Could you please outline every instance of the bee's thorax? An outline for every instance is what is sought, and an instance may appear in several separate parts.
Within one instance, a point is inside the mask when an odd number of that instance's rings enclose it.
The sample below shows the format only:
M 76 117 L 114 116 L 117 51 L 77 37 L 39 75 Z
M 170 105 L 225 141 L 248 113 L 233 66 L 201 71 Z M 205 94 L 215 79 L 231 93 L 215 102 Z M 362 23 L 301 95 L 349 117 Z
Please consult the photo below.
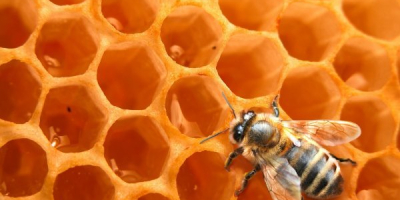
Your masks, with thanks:
M 248 134 L 248 141 L 247 141 L 249 145 L 255 145 L 261 147 L 265 147 L 274 146 L 278 143 L 280 139 L 280 135 L 276 128 L 269 123 L 268 121 L 264 120 L 261 120 L 254 122 L 249 129 Z

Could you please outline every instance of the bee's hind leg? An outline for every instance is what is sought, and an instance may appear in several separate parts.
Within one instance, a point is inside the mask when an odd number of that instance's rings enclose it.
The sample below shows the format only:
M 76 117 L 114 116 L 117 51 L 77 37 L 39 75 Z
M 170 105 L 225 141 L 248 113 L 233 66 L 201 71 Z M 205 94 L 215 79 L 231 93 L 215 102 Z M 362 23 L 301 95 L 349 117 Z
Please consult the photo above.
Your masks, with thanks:
M 340 158 L 332 154 L 330 154 L 331 156 L 340 162 L 348 162 L 352 164 L 353 166 L 357 165 L 357 163 L 349 158 Z
M 247 173 L 246 173 L 241 185 L 241 188 L 235 191 L 235 196 L 238 197 L 244 190 L 247 186 L 249 180 L 250 180 L 259 170 L 260 172 L 261 166 L 257 164 L 253 170 Z
M 225 168 L 228 172 L 229 170 L 230 172 L 229 167 L 231 164 L 233 160 L 234 159 L 238 156 L 242 154 L 244 150 L 244 148 L 242 147 L 240 147 L 234 150 L 234 151 L 230 153 L 228 158 L 227 159 L 225 163 Z

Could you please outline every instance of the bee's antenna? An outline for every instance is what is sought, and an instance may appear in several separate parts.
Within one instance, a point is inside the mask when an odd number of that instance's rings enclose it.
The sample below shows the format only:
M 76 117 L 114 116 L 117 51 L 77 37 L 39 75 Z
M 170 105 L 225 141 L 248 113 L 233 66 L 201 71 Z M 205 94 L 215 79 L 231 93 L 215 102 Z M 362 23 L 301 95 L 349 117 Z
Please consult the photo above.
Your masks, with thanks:
M 200 144 L 201 144 L 219 135 L 220 134 L 229 130 L 229 128 L 226 129 L 221 131 L 206 138 L 201 141 Z M 229 102 L 227 98 L 223 92 L 222 91 L 222 95 L 226 102 L 230 108 L 232 112 L 232 113 L 234 116 L 235 119 L 236 117 L 236 115 L 234 110 L 232 106 Z
M 235 119 L 236 119 L 236 115 L 234 110 L 232 106 L 229 102 L 227 98 L 223 92 L 222 91 L 222 95 L 226 102 L 230 108 L 233 114 Z
M 208 140 L 213 138 L 226 131 L 230 129 L 228 128 L 219 132 L 204 139 L 199 143 L 201 144 L 207 141 Z

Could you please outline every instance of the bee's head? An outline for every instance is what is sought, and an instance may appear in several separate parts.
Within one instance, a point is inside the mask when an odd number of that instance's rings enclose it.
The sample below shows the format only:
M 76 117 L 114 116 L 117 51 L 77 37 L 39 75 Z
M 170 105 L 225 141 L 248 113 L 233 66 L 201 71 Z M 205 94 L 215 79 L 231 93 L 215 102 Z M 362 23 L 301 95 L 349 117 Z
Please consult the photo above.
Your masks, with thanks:
M 246 112 L 243 112 L 240 118 L 241 119 L 234 119 L 234 121 L 232 123 L 230 131 L 230 141 L 234 144 L 236 144 L 241 143 L 245 135 L 251 120 L 256 116 L 255 112 L 251 110 L 250 110 Z

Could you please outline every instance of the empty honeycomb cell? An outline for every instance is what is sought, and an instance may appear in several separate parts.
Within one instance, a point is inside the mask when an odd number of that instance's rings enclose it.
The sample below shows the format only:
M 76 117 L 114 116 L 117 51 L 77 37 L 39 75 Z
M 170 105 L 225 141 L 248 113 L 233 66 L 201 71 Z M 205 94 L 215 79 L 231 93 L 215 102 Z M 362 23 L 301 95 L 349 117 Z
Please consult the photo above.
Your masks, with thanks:
M 36 27 L 37 23 L 37 6 L 35 1 L 25 0 L 16 0 L 12 1 L 0 1 L 0 47 L 11 48 L 15 48 L 20 46 L 24 44 L 28 39 L 33 31 Z
M 203 137 L 209 135 L 215 131 L 220 129 L 229 113 L 227 105 L 222 96 L 222 91 L 212 78 L 205 76 L 191 76 L 182 78 L 174 83 L 168 92 L 166 102 L 167 115 L 174 126 L 179 129 L 180 132 L 191 137 Z
M 397 199 L 400 195 L 400 175 L 399 171 L 400 165 L 400 160 L 398 157 L 390 156 L 385 156 L 383 157 L 375 158 L 368 161 L 362 170 L 359 176 L 356 190 L 358 199 L 362 200 L 385 199 Z
M 28 196 L 36 193 L 40 191 L 44 183 L 44 181 L 48 171 L 46 153 L 39 145 L 32 141 L 27 139 L 16 139 L 8 142 L 0 148 L 0 193 L 5 196 L 17 197 Z
M 358 29 L 367 34 L 380 39 L 388 40 L 392 40 L 400 35 L 400 2 L 396 0 L 343 0 L 342 4 L 343 10 L 346 16 L 353 25 Z
M 394 119 L 390 110 L 379 98 L 371 96 L 359 96 L 357 97 L 353 97 L 348 100 L 344 106 L 341 115 L 341 119 L 354 122 L 360 126 L 362 133 L 359 138 L 352 142 L 353 145 L 359 149 L 366 152 L 373 152 L 382 150 L 389 145 L 392 140 L 396 125 Z
M 156 54 L 146 44 L 124 43 L 110 47 L 104 54 L 100 63 L 97 75 L 98 83 L 109 101 L 114 105 L 124 109 L 130 109 L 134 110 L 139 109 L 144 109 L 150 105 L 161 85 L 163 83 L 167 73 L 162 62 Z
M 87 150 L 93 146 L 97 139 L 97 137 L 107 118 L 102 108 L 95 104 L 93 97 L 83 86 L 67 86 L 65 87 L 51 89 L 48 94 L 45 100 L 43 109 L 40 120 L 40 127 L 52 146 L 63 152 L 77 152 Z
M 278 16 L 282 9 L 283 4 L 283 0 L 267 1 L 261 1 L 247 0 L 238 2 L 234 0 L 219 0 L 219 5 L 222 12 L 227 19 L 232 23 L 238 26 L 248 29 L 253 30 L 264 31 L 275 30 L 277 25 L 277 20 Z
M 38 58 L 47 71 L 54 77 L 67 77 L 82 74 L 87 70 L 89 65 L 92 61 L 97 51 L 97 46 L 96 42 L 97 38 L 95 31 L 89 21 L 80 15 L 64 14 L 60 14 L 52 18 L 44 24 L 38 37 L 36 45 L 35 52 Z
M 293 119 L 301 119 L 305 120 L 314 119 L 330 119 L 336 114 L 340 101 L 341 95 L 339 90 L 327 72 L 320 68 L 316 67 L 299 67 L 290 71 L 283 84 L 280 95 L 280 104 L 288 115 Z
M 333 64 L 337 73 L 346 84 L 354 88 L 365 91 L 368 91 L 380 89 L 388 80 L 390 76 L 390 61 L 386 51 L 384 48 L 368 40 L 361 38 L 350 38 L 344 45 L 336 56 Z
M 167 198 L 160 194 L 155 193 L 151 193 L 149 194 L 148 194 L 139 198 L 138 200 L 169 200 L 169 198 Z
M 42 89 L 40 79 L 30 66 L 24 63 L 17 60 L 13 60 L 0 66 L 0 94 L 1 98 L 0 103 L 0 119 L 10 121 L 16 123 L 24 123 L 30 120 L 31 116 L 34 111 L 39 100 L 39 98 Z
M 55 4 L 60 5 L 69 5 L 78 4 L 83 2 L 86 0 L 49 0 Z
M 167 137 L 163 129 L 153 120 L 147 117 L 141 116 L 118 119 L 109 130 L 104 145 L 104 155 L 109 165 L 112 169 L 120 178 L 126 182 L 131 183 L 146 181 L 154 179 L 160 176 L 169 153 L 169 145 Z
M 284 46 L 290 55 L 298 59 L 310 61 L 322 61 L 330 55 L 339 41 L 342 33 L 340 26 L 334 14 L 328 9 L 324 7 L 302 2 L 294 2 L 289 5 L 280 19 L 278 28 L 279 36 Z
M 53 193 L 54 200 L 94 200 L 92 199 L 101 200 L 110 200 L 114 199 L 115 189 L 110 179 L 104 171 L 100 168 L 96 166 L 85 165 L 83 166 L 77 166 L 69 169 L 57 175 L 56 179 L 54 184 Z
M 220 47 L 222 36 L 222 30 L 218 22 L 209 14 L 200 7 L 192 6 L 181 6 L 174 10 L 165 20 L 161 28 L 161 39 L 169 56 L 179 64 L 188 67 L 200 67 L 209 64 L 214 59 L 217 54 L 216 49 Z
M 202 152 L 195 153 L 185 160 L 185 161 L 181 166 L 178 173 L 176 181 L 180 200 L 205 200 L 203 199 L 212 200 L 226 200 L 233 196 L 234 190 L 234 179 L 233 175 L 224 169 L 224 159 L 217 153 L 204 151 Z
M 122 0 L 118 1 L 114 0 L 102 0 L 102 5 L 101 10 L 103 15 L 109 22 L 112 25 L 119 31 L 126 33 L 137 33 L 142 32 L 148 29 L 154 21 L 156 17 L 158 11 L 159 5 L 159 1 L 145 0 L 129 1 L 131 0 Z
M 278 89 L 279 79 L 283 70 L 284 62 L 281 52 L 277 45 L 271 40 L 262 36 L 256 35 L 247 35 L 242 34 L 231 37 L 220 58 L 217 65 L 217 69 L 220 76 L 230 89 L 237 95 L 244 98 L 252 98 L 270 94 Z

